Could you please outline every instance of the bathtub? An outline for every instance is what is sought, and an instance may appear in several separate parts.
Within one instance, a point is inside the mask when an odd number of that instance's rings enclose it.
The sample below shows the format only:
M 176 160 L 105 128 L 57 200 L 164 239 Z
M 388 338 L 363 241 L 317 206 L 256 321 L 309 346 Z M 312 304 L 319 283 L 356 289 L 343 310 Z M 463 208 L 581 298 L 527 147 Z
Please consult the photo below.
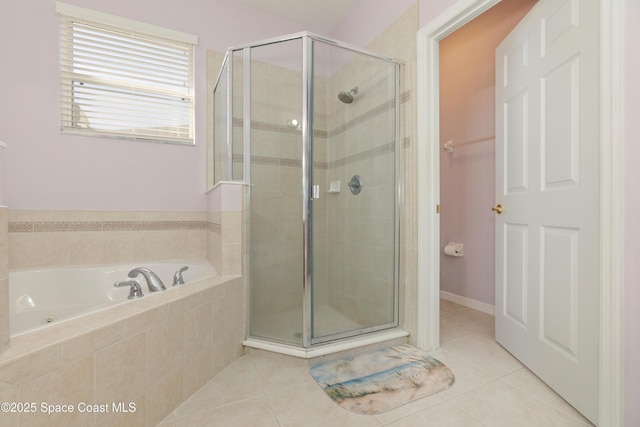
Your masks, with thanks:
M 216 269 L 205 261 L 200 260 L 196 262 L 145 262 L 112 266 L 99 266 L 68 268 L 56 268 L 13 272 L 9 273 L 10 293 L 10 336 L 14 337 L 65 320 L 75 318 L 81 315 L 129 302 L 129 286 L 114 288 L 114 282 L 128 280 L 128 272 L 135 267 L 147 267 L 157 274 L 167 287 L 167 291 L 150 293 L 144 278 L 140 274 L 136 279 L 140 284 L 145 299 L 189 285 L 189 283 L 217 275 Z M 188 270 L 183 271 L 184 285 L 172 287 L 174 273 L 183 266 L 188 266 Z

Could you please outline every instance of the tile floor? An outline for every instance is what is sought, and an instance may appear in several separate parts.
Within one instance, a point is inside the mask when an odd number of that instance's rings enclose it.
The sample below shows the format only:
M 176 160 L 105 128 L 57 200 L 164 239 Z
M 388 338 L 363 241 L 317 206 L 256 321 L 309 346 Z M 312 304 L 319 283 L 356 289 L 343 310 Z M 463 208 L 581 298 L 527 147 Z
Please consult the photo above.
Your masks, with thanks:
M 455 384 L 448 390 L 378 415 L 360 415 L 347 411 L 331 401 L 309 375 L 306 360 L 255 350 L 239 358 L 212 380 L 161 423 L 160 427 L 205 426 L 259 427 L 366 426 L 391 426 L 395 427 L 436 426 L 516 426 L 520 427 L 557 426 L 588 426 L 592 425 L 531 373 L 494 341 L 493 316 L 442 300 L 441 307 L 441 348 L 432 354 L 452 369 L 456 378 Z

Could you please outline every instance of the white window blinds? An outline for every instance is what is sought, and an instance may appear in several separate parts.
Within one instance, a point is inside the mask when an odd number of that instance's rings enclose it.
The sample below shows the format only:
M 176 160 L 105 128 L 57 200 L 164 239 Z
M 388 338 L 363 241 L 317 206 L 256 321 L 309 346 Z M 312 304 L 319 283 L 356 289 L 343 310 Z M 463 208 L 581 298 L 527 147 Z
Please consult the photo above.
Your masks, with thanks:
M 121 19 L 122 25 L 101 22 L 64 13 L 72 7 L 74 11 L 80 9 L 58 3 L 57 8 L 60 13 L 61 115 L 62 131 L 90 135 L 189 144 L 194 144 L 194 43 L 158 35 L 157 27 L 140 24 L 144 29 L 153 28 L 152 32 L 137 30 L 130 20 Z M 91 17 L 114 17 L 94 12 Z

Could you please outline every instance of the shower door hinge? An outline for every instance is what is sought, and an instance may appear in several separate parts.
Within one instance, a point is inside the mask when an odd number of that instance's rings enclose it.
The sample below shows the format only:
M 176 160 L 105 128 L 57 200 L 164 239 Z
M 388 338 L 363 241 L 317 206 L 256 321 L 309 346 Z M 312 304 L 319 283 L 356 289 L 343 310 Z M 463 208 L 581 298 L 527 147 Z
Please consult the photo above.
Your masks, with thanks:
M 439 214 L 440 214 L 440 204 L 437 204 L 436 207 L 436 213 Z
M 313 185 L 312 190 L 312 199 L 319 199 L 320 197 L 320 189 L 319 185 Z

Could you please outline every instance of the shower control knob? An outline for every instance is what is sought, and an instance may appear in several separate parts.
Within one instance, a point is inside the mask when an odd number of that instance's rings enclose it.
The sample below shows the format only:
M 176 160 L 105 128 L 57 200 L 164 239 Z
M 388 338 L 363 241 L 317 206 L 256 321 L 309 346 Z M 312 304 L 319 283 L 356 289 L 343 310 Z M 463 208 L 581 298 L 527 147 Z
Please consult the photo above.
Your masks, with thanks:
M 351 179 L 348 184 L 348 186 L 353 194 L 356 195 L 360 193 L 362 189 L 363 183 L 362 178 L 358 175 L 354 175 Z

